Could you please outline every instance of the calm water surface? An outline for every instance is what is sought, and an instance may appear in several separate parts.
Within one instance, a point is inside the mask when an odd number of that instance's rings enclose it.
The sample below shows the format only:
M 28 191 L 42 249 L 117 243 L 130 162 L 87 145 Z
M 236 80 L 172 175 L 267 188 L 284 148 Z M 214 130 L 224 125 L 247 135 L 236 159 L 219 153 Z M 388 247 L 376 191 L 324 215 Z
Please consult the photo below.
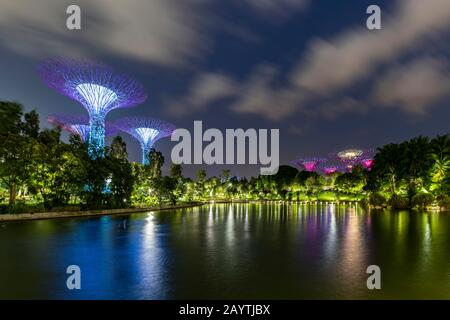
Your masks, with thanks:
M 219 204 L 187 209 L 120 216 L 78 219 L 47 220 L 0 224 L 0 298 L 91 299 L 218 299 L 225 298 L 286 299 L 347 299 L 450 298 L 450 213 L 438 213 L 367 211 L 355 206 L 276 204 Z M 382 273 L 382 291 L 369 291 L 366 287 L 366 267 L 372 264 L 380 265 Z M 69 291 L 66 287 L 67 265 L 79 265 L 82 273 L 82 290 Z

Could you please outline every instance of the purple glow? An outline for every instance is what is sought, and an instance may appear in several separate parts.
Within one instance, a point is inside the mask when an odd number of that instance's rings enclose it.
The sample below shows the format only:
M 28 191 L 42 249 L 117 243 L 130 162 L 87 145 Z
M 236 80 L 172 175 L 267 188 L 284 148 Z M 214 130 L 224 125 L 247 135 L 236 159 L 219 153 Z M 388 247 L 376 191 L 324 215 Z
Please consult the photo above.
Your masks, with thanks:
M 54 58 L 46 60 L 39 65 L 38 71 L 42 79 L 48 86 L 65 95 L 81 103 L 91 115 L 100 115 L 105 116 L 108 112 L 117 108 L 123 108 L 135 106 L 145 101 L 147 96 L 142 85 L 138 82 L 124 75 L 114 73 L 109 67 L 88 61 L 82 60 Z
M 161 120 L 156 119 L 147 117 L 129 117 L 118 120 L 114 125 L 121 130 L 129 134 L 139 141 L 143 154 L 142 160 L 143 164 L 149 164 L 148 154 L 151 148 L 155 142 L 162 138 L 170 136 L 175 129 L 174 125 Z
M 48 86 L 65 95 L 81 103 L 88 112 L 90 117 L 89 122 L 89 154 L 92 158 L 103 157 L 105 144 L 105 117 L 111 110 L 135 106 L 145 101 L 147 97 L 142 85 L 138 82 L 126 76 L 114 73 L 109 67 L 84 60 L 66 59 L 57 58 L 44 60 L 38 67 L 38 71 L 42 79 Z
M 371 161 L 375 152 L 371 149 L 362 150 L 356 149 L 349 149 L 334 153 L 330 155 L 331 158 L 336 160 L 342 164 L 347 172 L 351 172 L 355 166 L 359 164 L 369 170 L 372 165 L 373 160 L 371 164 L 370 159 Z
M 338 168 L 334 166 L 329 166 L 331 167 L 324 167 L 323 170 L 326 175 L 328 175 L 338 172 Z
M 365 169 L 366 168 L 367 170 L 371 170 L 373 166 L 374 160 L 372 159 L 365 159 L 361 161 L 361 163 Z
M 82 115 L 61 115 L 52 115 L 48 117 L 48 122 L 54 126 L 59 127 L 64 130 L 73 135 L 79 136 L 83 142 L 88 141 L 89 137 L 90 130 L 89 121 L 89 117 Z M 117 134 L 118 130 L 110 123 L 106 121 L 105 130 L 105 135 L 109 136 Z
M 300 159 L 293 161 L 293 164 L 308 172 L 313 172 L 317 169 L 318 165 L 327 161 L 327 159 L 323 158 L 306 158 L 304 159 Z

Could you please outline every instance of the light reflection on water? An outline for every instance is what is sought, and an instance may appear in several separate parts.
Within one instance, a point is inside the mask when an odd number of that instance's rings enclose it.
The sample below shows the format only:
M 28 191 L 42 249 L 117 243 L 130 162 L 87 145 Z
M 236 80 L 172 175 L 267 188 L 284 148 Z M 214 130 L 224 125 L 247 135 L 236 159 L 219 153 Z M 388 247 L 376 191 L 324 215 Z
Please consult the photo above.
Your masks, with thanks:
M 367 211 L 357 206 L 319 205 L 270 203 L 266 204 L 214 204 L 201 207 L 179 210 L 94 218 L 35 221 L 3 224 L 0 230 L 0 298 L 125 299 L 243 298 L 301 299 L 312 298 L 341 299 L 450 298 L 450 213 L 438 213 Z M 72 264 L 80 265 L 82 272 L 82 291 L 70 291 L 66 289 L 66 267 Z M 382 273 L 382 291 L 369 291 L 366 287 L 366 267 L 372 264 L 380 265 Z

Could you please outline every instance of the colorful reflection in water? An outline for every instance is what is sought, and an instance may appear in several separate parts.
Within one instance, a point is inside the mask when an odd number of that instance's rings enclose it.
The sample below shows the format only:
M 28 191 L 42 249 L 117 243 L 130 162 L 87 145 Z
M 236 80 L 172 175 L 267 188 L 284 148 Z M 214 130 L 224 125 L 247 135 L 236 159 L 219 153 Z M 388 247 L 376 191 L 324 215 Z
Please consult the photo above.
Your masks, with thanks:
M 348 206 L 269 203 L 265 204 L 219 204 L 187 209 L 101 218 L 38 221 L 2 224 L 0 230 L 0 298 L 129 299 L 245 298 L 305 299 L 328 298 L 348 299 L 450 298 L 450 213 L 438 213 L 366 211 L 356 205 Z M 65 290 L 66 267 L 73 264 L 80 265 L 82 272 L 82 291 Z M 366 289 L 366 267 L 372 264 L 380 265 L 382 272 L 382 291 L 370 291 Z

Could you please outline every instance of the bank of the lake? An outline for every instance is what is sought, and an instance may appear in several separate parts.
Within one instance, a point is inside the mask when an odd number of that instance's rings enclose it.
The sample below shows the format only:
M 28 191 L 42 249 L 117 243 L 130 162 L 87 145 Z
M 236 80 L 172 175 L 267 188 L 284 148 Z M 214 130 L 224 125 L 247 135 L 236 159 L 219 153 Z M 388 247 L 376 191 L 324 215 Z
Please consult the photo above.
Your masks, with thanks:
M 31 213 L 7 214 L 0 214 L 0 222 L 8 222 L 32 220 L 54 219 L 91 217 L 96 216 L 119 215 L 127 215 L 135 213 L 148 212 L 153 211 L 172 210 L 195 207 L 196 206 L 200 206 L 204 204 L 203 202 L 195 202 L 191 203 L 174 205 L 167 205 L 139 208 L 110 209 L 96 210 L 70 211 L 49 212 Z

